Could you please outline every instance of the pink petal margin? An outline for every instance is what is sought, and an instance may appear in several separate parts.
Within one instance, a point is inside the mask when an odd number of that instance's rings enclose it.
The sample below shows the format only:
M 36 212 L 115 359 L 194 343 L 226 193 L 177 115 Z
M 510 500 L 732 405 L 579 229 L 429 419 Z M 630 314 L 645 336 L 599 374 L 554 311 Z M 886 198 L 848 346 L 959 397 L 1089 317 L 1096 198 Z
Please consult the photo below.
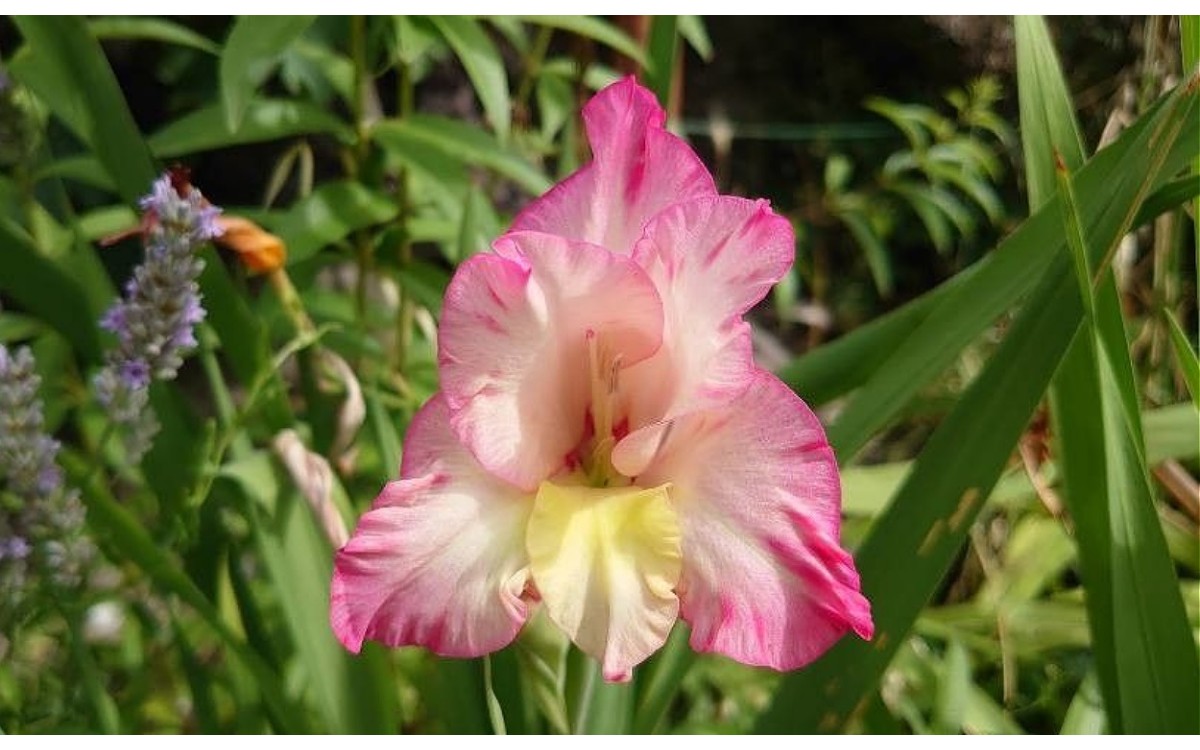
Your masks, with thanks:
M 523 595 L 529 573 L 524 536 L 532 499 L 484 472 L 451 433 L 444 399 L 438 394 L 415 415 L 406 437 L 403 479 L 389 483 L 359 523 L 350 541 L 337 553 L 331 591 L 331 625 L 341 644 L 356 654 L 367 639 L 393 646 L 421 645 L 442 656 L 475 657 L 500 649 L 513 640 L 528 616 Z
M 760 370 L 744 394 L 726 407 L 687 415 L 679 419 L 660 455 L 639 483 L 673 482 L 672 494 L 681 523 L 684 567 L 680 583 L 681 615 L 692 627 L 691 644 L 695 650 L 720 653 L 747 664 L 788 671 L 809 664 L 850 630 L 868 641 L 874 635 L 869 603 L 860 592 L 859 578 L 850 555 L 839 545 L 840 485 L 836 460 L 817 417 L 788 387 L 772 375 Z
M 594 159 L 519 212 L 511 229 L 539 231 L 594 243 L 620 254 L 629 254 L 649 219 L 672 203 L 718 194 L 711 175 L 689 145 L 665 129 L 666 114 L 652 94 L 631 76 L 623 79 L 598 92 L 584 107 L 583 116 Z

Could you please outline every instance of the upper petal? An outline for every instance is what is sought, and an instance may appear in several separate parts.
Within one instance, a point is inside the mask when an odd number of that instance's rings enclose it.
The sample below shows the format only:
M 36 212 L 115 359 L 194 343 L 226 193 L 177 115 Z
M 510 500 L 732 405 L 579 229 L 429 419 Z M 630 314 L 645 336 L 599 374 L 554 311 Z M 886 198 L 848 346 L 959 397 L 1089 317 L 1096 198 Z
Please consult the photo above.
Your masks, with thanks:
M 363 515 L 350 541 L 337 553 L 331 596 L 331 625 L 345 648 L 357 653 L 366 638 L 391 646 L 420 645 L 444 656 L 474 657 L 499 649 L 513 640 L 528 615 L 522 595 L 529 575 L 524 535 L 532 498 L 486 473 L 450 432 L 444 398 L 436 396 L 415 415 L 406 437 L 403 478 L 386 485 L 371 511 Z
M 564 466 L 567 454 L 576 448 L 585 434 L 589 376 L 588 335 L 597 336 L 626 368 L 651 355 L 661 343 L 662 307 L 653 284 L 637 264 L 600 247 L 537 232 L 509 233 L 496 242 L 496 254 L 476 255 L 459 267 L 447 291 L 439 337 L 440 373 L 455 432 L 487 470 L 529 491 Z
M 627 77 L 598 92 L 583 109 L 583 116 L 594 160 L 527 206 L 514 220 L 513 230 L 535 230 L 599 244 L 617 253 L 629 254 L 650 218 L 673 203 L 701 196 L 716 195 L 716 188 L 707 169 L 688 145 L 665 129 L 666 114 L 650 91 L 639 85 L 633 77 Z
M 653 219 L 635 250 L 634 259 L 645 268 L 658 289 L 664 305 L 663 345 L 655 355 L 633 368 L 625 375 L 629 396 L 628 411 L 631 433 L 613 454 L 618 469 L 631 477 L 641 473 L 645 466 L 633 459 L 636 444 L 653 444 L 665 424 L 683 414 L 720 405 L 741 394 L 755 374 L 749 328 L 742 318 L 790 268 L 794 255 L 794 237 L 790 222 L 772 212 L 767 202 L 722 196 L 695 200 L 670 207 Z M 637 434 L 644 428 L 650 435 Z
M 859 579 L 851 557 L 839 544 L 840 486 L 835 458 L 817 418 L 789 388 L 771 374 L 759 372 L 743 395 L 724 408 L 690 414 L 677 421 L 666 442 L 639 483 L 671 482 L 682 531 L 683 569 L 680 585 L 681 616 L 692 625 L 691 646 L 698 651 L 716 651 L 748 664 L 787 670 L 809 663 L 850 630 L 867 639 L 874 633 L 869 604 L 860 592 Z

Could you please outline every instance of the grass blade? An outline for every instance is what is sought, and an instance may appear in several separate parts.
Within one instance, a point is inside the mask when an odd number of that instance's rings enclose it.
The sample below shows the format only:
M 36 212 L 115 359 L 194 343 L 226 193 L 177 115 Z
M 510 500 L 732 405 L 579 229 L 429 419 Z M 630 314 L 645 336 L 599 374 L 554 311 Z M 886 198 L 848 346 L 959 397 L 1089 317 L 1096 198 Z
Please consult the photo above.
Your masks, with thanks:
M 1164 310 L 1164 315 L 1167 320 L 1174 352 L 1185 382 L 1195 404 L 1200 408 L 1200 362 L 1185 333 L 1173 315 L 1168 311 Z

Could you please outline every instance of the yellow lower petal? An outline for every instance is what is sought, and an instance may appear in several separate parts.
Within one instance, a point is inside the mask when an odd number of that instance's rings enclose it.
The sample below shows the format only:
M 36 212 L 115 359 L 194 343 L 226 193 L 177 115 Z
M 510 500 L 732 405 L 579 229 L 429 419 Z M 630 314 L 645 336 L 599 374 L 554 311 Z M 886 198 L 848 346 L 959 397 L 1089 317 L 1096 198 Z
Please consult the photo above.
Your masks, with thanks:
M 636 487 L 602 488 L 558 485 L 544 481 L 539 488 L 525 538 L 530 560 L 530 571 L 550 617 L 583 651 L 601 662 L 606 680 L 627 680 L 633 667 L 661 647 L 677 617 L 679 604 L 674 590 L 681 573 L 680 528 L 667 494 L 668 484 L 648 490 Z

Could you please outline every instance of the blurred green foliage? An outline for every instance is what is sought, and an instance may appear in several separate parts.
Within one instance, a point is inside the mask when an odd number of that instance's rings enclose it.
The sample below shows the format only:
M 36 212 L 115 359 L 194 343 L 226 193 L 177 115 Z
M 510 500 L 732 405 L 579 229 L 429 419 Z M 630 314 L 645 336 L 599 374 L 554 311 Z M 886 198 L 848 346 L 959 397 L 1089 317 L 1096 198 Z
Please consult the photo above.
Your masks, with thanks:
M 405 426 L 436 387 L 436 316 L 454 266 L 488 246 L 522 205 L 587 159 L 578 112 L 588 95 L 626 71 L 638 72 L 666 104 L 680 97 L 678 67 L 688 54 L 721 59 L 700 18 L 682 15 L 622 26 L 598 17 L 283 17 L 184 22 L 162 18 L 14 18 L 19 46 L 6 50 L 0 108 L 0 343 L 30 342 L 42 369 L 48 424 L 64 444 L 63 465 L 88 504 L 88 526 L 106 558 L 67 605 L 46 597 L 0 633 L 0 728 L 5 732 L 570 732 L 1196 732 L 1198 580 L 1195 298 L 1195 166 L 1200 158 L 1196 19 L 1182 21 L 1184 49 L 1147 43 L 1143 63 L 1150 91 L 1099 146 L 1084 144 L 1050 31 L 1038 17 L 1014 22 L 1018 124 L 1001 116 L 1004 90 L 994 77 L 965 81 L 939 104 L 872 97 L 865 104 L 902 137 L 877 161 L 825 150 L 823 182 L 803 205 L 783 205 L 798 226 L 800 267 L 756 319 L 764 357 L 775 349 L 778 374 L 824 415 L 843 468 L 845 529 L 878 623 L 874 642 L 845 641 L 808 669 L 784 676 L 689 652 L 682 626 L 626 687 L 603 684 L 594 666 L 535 620 L 513 646 L 485 660 L 441 660 L 417 649 L 346 654 L 326 624 L 332 549 L 328 529 L 309 512 L 304 478 L 289 470 L 276 441 L 288 429 L 326 466 L 330 502 L 349 527 L 397 470 Z M 96 325 L 137 254 L 136 238 L 102 248 L 97 240 L 137 227 L 136 202 L 160 168 L 177 160 L 194 165 L 198 185 L 230 214 L 253 219 L 287 244 L 285 268 L 256 277 L 228 249 L 206 251 L 202 344 L 178 380 L 151 394 L 163 432 L 140 466 L 127 462 L 87 389 L 107 340 Z M 841 320 L 820 287 L 832 232 L 847 234 L 864 260 L 858 279 L 896 306 L 867 321 Z M 896 297 L 897 236 L 914 234 L 954 266 L 951 277 L 908 302 Z M 151 75 L 170 96 L 141 102 L 115 76 L 109 60 L 153 48 Z M 203 180 L 219 156 L 247 161 L 229 201 Z M 1028 205 L 1012 204 L 1001 181 L 1020 173 Z M 1171 19 L 1151 19 L 1146 34 L 1171 32 Z

